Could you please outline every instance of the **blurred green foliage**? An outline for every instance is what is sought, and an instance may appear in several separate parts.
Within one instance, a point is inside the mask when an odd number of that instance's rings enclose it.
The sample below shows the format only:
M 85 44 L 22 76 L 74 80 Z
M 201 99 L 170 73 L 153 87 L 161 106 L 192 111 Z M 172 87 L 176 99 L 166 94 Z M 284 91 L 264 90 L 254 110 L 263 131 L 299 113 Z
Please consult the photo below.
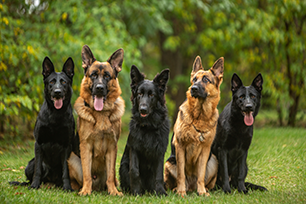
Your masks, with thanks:
M 184 101 L 186 89 L 190 84 L 189 78 L 193 61 L 197 55 L 201 56 L 204 68 L 208 69 L 220 56 L 225 56 L 225 67 L 224 80 L 221 90 L 220 111 L 231 99 L 230 84 L 231 76 L 235 72 L 241 77 L 245 85 L 249 85 L 260 71 L 264 76 L 263 108 L 276 109 L 279 117 L 279 124 L 295 125 L 297 111 L 305 109 L 306 105 L 300 102 L 305 101 L 306 55 L 306 33 L 305 29 L 306 15 L 306 1 L 294 0 L 261 0 L 257 1 L 241 0 L 220 0 L 216 1 L 204 0 L 145 0 L 135 1 L 129 0 L 103 1 L 83 0 L 53 0 L 0 0 L 0 134 L 26 134 L 26 130 L 32 129 L 43 98 L 42 59 L 48 55 L 55 65 L 56 71 L 61 71 L 63 64 L 68 57 L 72 57 L 76 65 L 73 86 L 73 103 L 79 94 L 79 88 L 83 75 L 81 64 L 81 49 L 84 44 L 89 45 L 98 61 L 105 61 L 117 48 L 123 48 L 125 52 L 123 71 L 118 75 L 126 105 L 126 110 L 130 110 L 129 70 L 133 63 L 137 66 L 151 79 L 163 69 L 170 68 L 171 79 L 168 87 L 167 100 L 170 116 L 174 118 L 178 107 Z

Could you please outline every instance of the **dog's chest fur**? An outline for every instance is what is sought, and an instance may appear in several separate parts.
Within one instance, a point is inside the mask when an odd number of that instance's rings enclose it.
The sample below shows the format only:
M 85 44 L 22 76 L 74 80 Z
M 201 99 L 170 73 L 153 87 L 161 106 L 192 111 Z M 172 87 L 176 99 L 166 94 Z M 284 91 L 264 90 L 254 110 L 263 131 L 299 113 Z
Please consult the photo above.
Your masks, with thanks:
M 180 110 L 178 116 L 179 118 L 176 123 L 174 127 L 175 136 L 174 143 L 178 143 L 182 146 L 185 146 L 186 162 L 186 167 L 190 167 L 190 170 L 186 169 L 186 173 L 191 172 L 190 173 L 194 170 L 194 166 L 197 162 L 200 155 L 204 149 L 209 148 L 214 139 L 216 131 L 218 116 L 219 116 L 218 111 L 213 105 L 207 103 L 207 102 L 203 104 L 194 102 L 187 101 L 181 105 Z M 197 107 L 191 107 L 191 105 L 195 105 Z M 210 110 L 206 108 L 210 106 Z M 191 111 L 195 109 L 197 111 Z M 205 105 L 206 111 L 204 108 Z
M 74 107 L 79 117 L 79 123 L 85 123 L 86 123 L 86 127 L 90 126 L 92 128 L 86 128 L 85 138 L 79 138 L 82 140 L 91 139 L 95 139 L 100 140 L 101 138 L 108 137 L 118 140 L 118 138 L 116 137 L 118 129 L 120 130 L 121 122 L 121 118 L 124 113 L 124 100 L 119 96 L 113 104 L 105 102 L 105 110 L 100 111 L 96 111 L 91 107 L 85 105 L 83 97 L 79 97 L 75 103 Z M 79 127 L 84 127 L 80 124 Z

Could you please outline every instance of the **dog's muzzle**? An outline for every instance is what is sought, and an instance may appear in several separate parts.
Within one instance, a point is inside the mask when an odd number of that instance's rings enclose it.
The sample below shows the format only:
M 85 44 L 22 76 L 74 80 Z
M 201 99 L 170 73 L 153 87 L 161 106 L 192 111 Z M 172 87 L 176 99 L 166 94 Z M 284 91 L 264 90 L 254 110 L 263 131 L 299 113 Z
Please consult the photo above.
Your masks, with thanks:
M 143 104 L 140 104 L 139 109 L 139 110 L 141 117 L 146 117 L 148 114 L 148 109 L 147 105 Z
M 63 105 L 63 101 L 65 97 L 61 94 L 63 93 L 61 89 L 55 89 L 53 92 L 51 99 L 53 102 L 54 106 L 56 109 L 60 109 Z

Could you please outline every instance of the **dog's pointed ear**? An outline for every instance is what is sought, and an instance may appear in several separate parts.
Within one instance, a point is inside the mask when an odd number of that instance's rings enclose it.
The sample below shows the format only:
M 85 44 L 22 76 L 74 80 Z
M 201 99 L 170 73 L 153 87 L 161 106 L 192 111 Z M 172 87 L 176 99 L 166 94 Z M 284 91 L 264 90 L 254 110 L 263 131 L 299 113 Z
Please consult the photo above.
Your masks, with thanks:
M 195 58 L 195 60 L 193 64 L 193 68 L 191 74 L 191 80 L 195 74 L 196 73 L 200 70 L 204 70 L 202 64 L 201 58 L 202 57 L 198 56 Z
M 242 85 L 243 87 L 243 84 L 241 80 L 237 74 L 235 73 L 234 73 L 231 80 L 231 88 L 232 92 L 236 92 Z
M 124 56 L 124 50 L 121 48 L 119 49 L 113 53 L 107 61 L 108 62 L 110 63 L 116 74 L 116 78 L 118 74 L 122 69 L 122 65 Z
M 44 79 L 48 77 L 49 75 L 55 71 L 54 68 L 54 66 L 50 59 L 46 56 L 44 59 L 43 63 L 42 64 L 43 69 L 42 74 L 44 77 Z
M 86 74 L 87 70 L 92 64 L 96 60 L 91 50 L 88 45 L 84 45 L 82 49 L 82 66 L 84 70 L 84 74 Z
M 154 83 L 158 84 L 159 90 L 163 92 L 167 91 L 166 90 L 166 86 L 169 78 L 169 71 L 170 73 L 169 69 L 167 69 L 163 70 L 160 74 L 157 74 L 153 80 Z
M 69 57 L 64 64 L 63 67 L 62 71 L 72 80 L 72 79 L 74 75 L 74 63 L 71 57 Z
M 221 57 L 219 59 L 215 61 L 214 65 L 210 68 L 210 71 L 217 77 L 219 77 L 221 74 L 223 77 L 224 69 L 224 59 L 225 58 Z
M 263 78 L 260 72 L 255 78 L 252 83 L 252 85 L 256 90 L 260 92 L 262 91 Z
M 224 67 L 224 59 L 225 58 L 221 57 L 217 60 L 216 60 L 212 67 L 211 66 L 210 70 L 213 74 L 216 78 L 217 76 L 217 81 L 216 85 L 218 86 L 222 83 L 223 79 Z
M 135 65 L 132 65 L 130 73 L 131 81 L 131 85 L 130 85 L 132 89 L 133 90 L 135 86 L 137 86 L 140 82 L 144 80 L 145 77 L 144 76 Z

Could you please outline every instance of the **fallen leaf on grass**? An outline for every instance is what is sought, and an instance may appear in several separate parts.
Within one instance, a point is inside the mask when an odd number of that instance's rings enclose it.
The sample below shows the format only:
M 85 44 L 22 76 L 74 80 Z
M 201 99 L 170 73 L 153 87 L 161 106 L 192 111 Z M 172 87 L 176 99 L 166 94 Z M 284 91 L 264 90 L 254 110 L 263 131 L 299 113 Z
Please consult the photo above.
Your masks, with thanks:
M 5 168 L 7 169 L 2 169 L 2 171 L 11 171 L 13 169 L 9 168 Z
M 16 192 L 15 195 L 22 195 L 24 193 L 20 192 Z
M 26 167 L 22 166 L 18 169 L 26 169 L 24 168 Z
M 270 176 L 270 178 L 279 178 L 276 176 Z

